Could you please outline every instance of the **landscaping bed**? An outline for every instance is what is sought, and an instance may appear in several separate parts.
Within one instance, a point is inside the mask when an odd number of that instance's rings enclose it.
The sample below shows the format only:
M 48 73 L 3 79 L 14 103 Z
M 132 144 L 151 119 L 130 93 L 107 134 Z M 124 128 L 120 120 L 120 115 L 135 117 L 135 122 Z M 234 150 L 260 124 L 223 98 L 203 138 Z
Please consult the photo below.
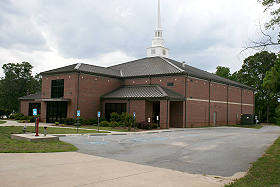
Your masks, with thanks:
M 240 179 L 233 183 L 229 185 L 226 185 L 226 187 L 259 187 L 280 186 L 280 138 L 278 138 L 272 146 L 267 150 L 265 154 L 254 163 L 253 164 L 248 173 L 245 177 Z

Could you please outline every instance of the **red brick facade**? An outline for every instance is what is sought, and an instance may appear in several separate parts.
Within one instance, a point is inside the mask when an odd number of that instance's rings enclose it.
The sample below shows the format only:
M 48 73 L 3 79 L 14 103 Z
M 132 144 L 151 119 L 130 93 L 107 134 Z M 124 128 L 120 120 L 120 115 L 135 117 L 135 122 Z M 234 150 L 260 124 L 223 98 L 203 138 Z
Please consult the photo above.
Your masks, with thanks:
M 69 99 L 67 117 L 75 117 L 77 109 L 80 109 L 82 118 L 95 118 L 98 111 L 102 111 L 103 116 L 105 113 L 105 103 L 127 103 L 127 112 L 131 113 L 136 112 L 137 122 L 143 122 L 152 117 L 153 113 L 153 101 L 137 100 L 105 100 L 101 101 L 101 96 L 110 92 L 118 88 L 123 85 L 133 85 L 156 84 L 174 91 L 185 97 L 187 101 L 177 101 L 159 100 L 160 104 L 160 124 L 161 128 L 182 127 L 215 126 L 239 123 L 241 114 L 254 114 L 254 91 L 208 81 L 190 77 L 186 75 L 166 76 L 126 79 L 120 79 L 86 74 L 70 73 L 48 76 L 44 76 L 42 80 L 42 98 L 49 99 L 51 96 L 51 80 L 60 79 L 64 79 L 64 98 Z M 46 102 L 41 102 L 41 119 L 46 122 Z M 28 114 L 28 103 L 31 101 L 21 101 L 21 110 L 25 115 Z M 168 83 L 173 83 L 173 86 L 168 86 Z

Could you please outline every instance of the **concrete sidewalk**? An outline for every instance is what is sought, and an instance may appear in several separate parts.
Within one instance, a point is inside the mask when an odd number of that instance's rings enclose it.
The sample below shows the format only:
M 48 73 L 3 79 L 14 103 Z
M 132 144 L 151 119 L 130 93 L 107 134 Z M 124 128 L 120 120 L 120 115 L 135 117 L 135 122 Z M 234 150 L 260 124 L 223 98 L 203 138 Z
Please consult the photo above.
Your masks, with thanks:
M 193 187 L 216 187 L 223 186 L 226 181 L 217 178 L 191 174 L 165 169 L 125 162 L 88 155 L 80 153 L 71 152 L 69 153 L 23 154 L 0 154 L 0 186 L 10 187 L 49 186 L 69 187 L 76 186 L 158 186 L 169 186 L 184 187 L 188 186 Z

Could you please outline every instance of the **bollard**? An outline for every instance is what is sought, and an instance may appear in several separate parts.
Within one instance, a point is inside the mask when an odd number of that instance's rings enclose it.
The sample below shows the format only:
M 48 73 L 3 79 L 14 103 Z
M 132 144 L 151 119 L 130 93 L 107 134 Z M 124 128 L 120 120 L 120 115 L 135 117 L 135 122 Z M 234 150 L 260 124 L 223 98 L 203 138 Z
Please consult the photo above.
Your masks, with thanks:
M 27 130 L 27 126 L 25 124 L 23 128 L 23 133 L 25 134 Z
M 45 125 L 44 130 L 44 136 L 48 135 L 47 134 L 47 127 Z

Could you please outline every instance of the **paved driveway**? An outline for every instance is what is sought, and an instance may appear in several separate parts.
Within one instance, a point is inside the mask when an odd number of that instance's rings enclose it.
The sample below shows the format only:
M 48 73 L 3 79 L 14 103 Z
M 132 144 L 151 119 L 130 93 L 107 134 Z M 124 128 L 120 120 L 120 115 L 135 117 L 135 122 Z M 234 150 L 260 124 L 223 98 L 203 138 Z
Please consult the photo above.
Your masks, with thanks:
M 102 137 L 98 136 L 74 136 L 59 138 L 62 140 L 73 144 L 79 148 L 79 152 L 118 160 L 131 162 L 146 165 L 186 172 L 196 174 L 216 175 L 221 176 L 228 177 L 240 172 L 246 172 L 252 162 L 256 161 L 264 152 L 280 135 L 280 128 L 275 126 L 266 126 L 261 129 L 255 129 L 224 127 L 212 128 L 190 129 L 185 129 L 184 131 L 168 132 L 149 134 L 115 135 L 110 135 Z

